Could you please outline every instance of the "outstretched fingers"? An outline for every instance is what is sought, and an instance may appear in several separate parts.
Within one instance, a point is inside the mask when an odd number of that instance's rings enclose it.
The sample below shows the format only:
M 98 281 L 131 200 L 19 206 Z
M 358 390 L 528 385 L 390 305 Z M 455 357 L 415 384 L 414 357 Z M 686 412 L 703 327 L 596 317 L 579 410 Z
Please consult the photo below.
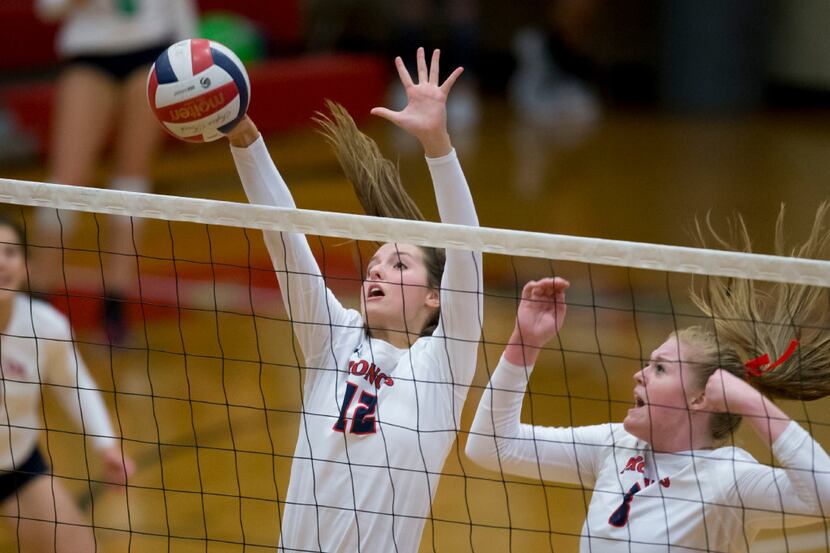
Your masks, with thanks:
M 401 57 L 399 56 L 395 58 L 395 64 L 398 72 L 399 78 L 405 89 L 414 85 L 414 84 L 410 74 L 405 65 Z
M 450 94 L 449 93 L 455 83 L 464 71 L 463 67 L 457 67 L 451 74 L 444 82 L 439 88 L 446 94 Z
M 389 121 L 396 124 L 399 119 L 400 112 L 394 111 L 387 108 L 381 107 L 375 107 L 369 112 L 373 115 L 380 117 Z
M 417 60 L 418 84 L 426 83 L 429 79 L 427 66 L 425 56 L 425 52 L 423 47 L 418 47 L 416 58 Z
M 436 48 L 433 52 L 429 70 L 429 83 L 438 87 L 439 83 L 439 70 L 440 50 Z

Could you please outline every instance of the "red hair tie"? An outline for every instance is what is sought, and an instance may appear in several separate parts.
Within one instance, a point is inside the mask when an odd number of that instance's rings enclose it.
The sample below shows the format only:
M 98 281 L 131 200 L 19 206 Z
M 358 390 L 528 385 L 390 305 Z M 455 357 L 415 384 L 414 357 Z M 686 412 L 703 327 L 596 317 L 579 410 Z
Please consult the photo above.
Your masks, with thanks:
M 781 357 L 773 363 L 764 369 L 763 367 L 770 363 L 769 355 L 765 353 L 761 356 L 746 362 L 745 365 L 747 373 L 752 376 L 757 377 L 766 372 L 768 372 L 774 369 L 786 361 L 795 351 L 798 345 L 798 341 L 794 338 L 790 343 L 787 349 Z

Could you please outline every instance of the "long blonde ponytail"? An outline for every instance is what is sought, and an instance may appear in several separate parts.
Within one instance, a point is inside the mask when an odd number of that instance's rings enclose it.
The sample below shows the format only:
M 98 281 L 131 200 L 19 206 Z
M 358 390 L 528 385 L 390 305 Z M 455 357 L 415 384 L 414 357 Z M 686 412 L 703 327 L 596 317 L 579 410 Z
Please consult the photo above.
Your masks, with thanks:
M 720 277 L 707 277 L 691 289 L 691 299 L 710 320 L 708 325 L 679 331 L 677 337 L 698 347 L 704 358 L 697 372 L 703 383 L 719 367 L 748 380 L 768 397 L 811 400 L 830 395 L 830 289 L 797 284 L 765 284 L 757 281 Z M 777 255 L 819 259 L 830 258 L 830 232 L 827 221 L 830 205 L 825 201 L 818 208 L 807 240 L 795 247 L 787 247 L 784 235 L 784 206 L 780 209 L 775 228 L 775 251 Z M 731 221 L 729 237 L 724 237 L 717 233 L 707 216 L 705 226 L 697 224 L 697 234 L 702 246 L 711 238 L 724 249 L 752 252 L 750 237 L 742 217 L 738 216 Z M 771 360 L 786 358 L 779 366 L 755 376 L 747 374 L 746 363 L 765 354 Z M 738 422 L 732 414 L 713 418 L 713 436 L 724 437 Z M 797 340 L 797 347 L 792 351 L 793 340 Z M 784 354 L 789 350 L 793 353 L 788 357 Z

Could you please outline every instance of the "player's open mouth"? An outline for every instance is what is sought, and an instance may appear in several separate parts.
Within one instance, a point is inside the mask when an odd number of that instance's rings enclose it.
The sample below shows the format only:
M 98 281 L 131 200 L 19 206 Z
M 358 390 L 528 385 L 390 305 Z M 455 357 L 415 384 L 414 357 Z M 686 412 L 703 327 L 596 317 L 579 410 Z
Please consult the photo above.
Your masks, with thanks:
M 379 285 L 370 285 L 367 290 L 367 298 L 370 299 L 384 297 L 385 294 Z
M 645 406 L 646 404 L 645 400 L 636 392 L 634 392 L 634 405 L 631 409 L 636 409 Z

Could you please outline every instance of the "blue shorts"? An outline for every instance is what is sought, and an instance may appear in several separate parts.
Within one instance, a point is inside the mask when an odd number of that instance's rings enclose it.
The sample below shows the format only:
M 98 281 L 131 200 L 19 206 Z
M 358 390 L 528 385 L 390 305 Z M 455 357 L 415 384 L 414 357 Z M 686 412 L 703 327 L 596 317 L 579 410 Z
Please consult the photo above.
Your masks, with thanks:
M 37 477 L 48 473 L 48 466 L 39 449 L 35 449 L 26 461 L 15 469 L 0 469 L 0 503 L 4 502 L 7 498 L 13 495 L 30 481 Z
M 66 59 L 64 63 L 64 67 L 81 66 L 89 67 L 116 81 L 123 81 L 135 71 L 145 67 L 147 72 L 157 58 L 171 44 L 165 43 L 139 50 L 116 54 L 99 55 L 95 54 L 79 55 Z

